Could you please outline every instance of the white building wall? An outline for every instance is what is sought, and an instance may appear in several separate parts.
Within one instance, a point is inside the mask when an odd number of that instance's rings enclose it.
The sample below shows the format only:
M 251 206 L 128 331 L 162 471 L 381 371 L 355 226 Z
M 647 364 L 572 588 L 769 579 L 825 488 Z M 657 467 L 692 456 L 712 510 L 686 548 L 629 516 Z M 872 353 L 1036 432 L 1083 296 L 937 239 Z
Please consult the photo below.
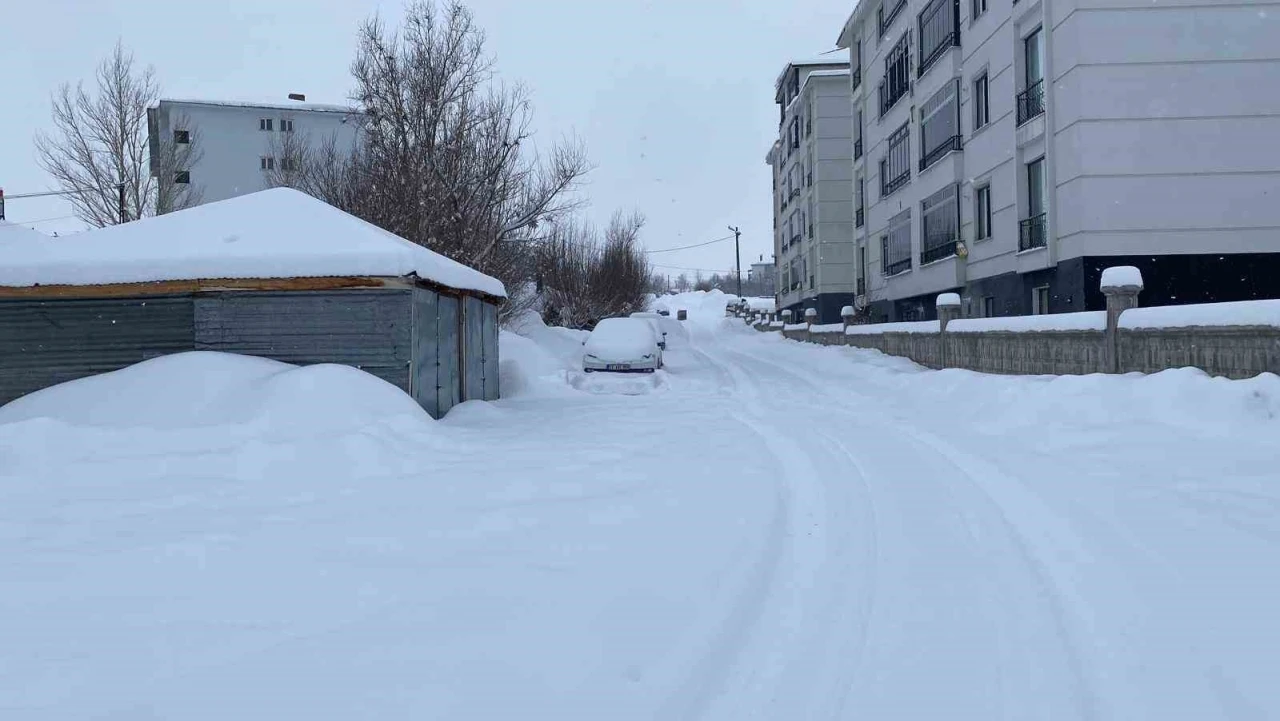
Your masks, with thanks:
M 355 143 L 359 114 L 325 109 L 309 109 L 303 102 L 293 106 L 259 106 L 162 100 L 158 107 L 159 134 L 170 139 L 174 130 L 185 129 L 194 131 L 200 154 L 198 161 L 189 169 L 191 182 L 200 191 L 203 204 L 263 190 L 268 187 L 267 174 L 261 167 L 261 157 L 272 157 L 277 164 L 283 136 L 281 120 L 292 120 L 295 138 L 314 143 L 334 137 L 341 147 L 352 147 Z M 260 130 L 260 119 L 272 119 L 272 131 Z

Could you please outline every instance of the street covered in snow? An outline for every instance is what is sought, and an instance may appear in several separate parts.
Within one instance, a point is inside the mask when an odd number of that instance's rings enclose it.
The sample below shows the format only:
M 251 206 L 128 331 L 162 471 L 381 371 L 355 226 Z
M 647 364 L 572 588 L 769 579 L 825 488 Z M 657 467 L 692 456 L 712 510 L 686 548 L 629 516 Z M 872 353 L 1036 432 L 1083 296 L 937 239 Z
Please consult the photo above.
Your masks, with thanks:
M 724 295 L 663 297 L 659 302 L 691 311 L 683 333 L 669 338 L 665 370 L 644 377 L 580 373 L 583 334 L 525 319 L 501 337 L 503 401 L 463 403 L 435 422 L 399 390 L 358 370 L 212 354 L 181 354 L 38 392 L 0 409 L 0 719 L 229 719 L 1262 719 L 1280 716 L 1280 377 L 1228 382 L 1187 368 L 1148 376 L 1010 377 L 930 370 L 873 351 L 801 345 L 724 318 Z

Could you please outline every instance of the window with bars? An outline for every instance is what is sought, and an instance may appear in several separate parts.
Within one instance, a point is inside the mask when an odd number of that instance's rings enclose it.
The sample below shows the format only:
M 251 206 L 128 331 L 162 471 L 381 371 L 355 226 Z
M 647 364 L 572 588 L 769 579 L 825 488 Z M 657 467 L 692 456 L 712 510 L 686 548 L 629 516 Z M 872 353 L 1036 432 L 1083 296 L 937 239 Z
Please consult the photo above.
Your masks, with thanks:
M 890 220 L 885 233 L 881 237 L 882 275 L 887 276 L 893 276 L 911 269 L 912 265 L 911 253 L 911 226 L 910 209 L 907 209 Z
M 961 150 L 961 142 L 958 92 L 959 88 L 959 79 L 953 79 L 937 91 L 920 109 L 921 147 L 920 171 L 928 167 L 951 151 Z
M 953 184 L 926 198 L 922 203 L 922 215 L 921 219 L 922 237 L 920 261 L 922 265 L 956 255 L 956 245 L 959 240 L 960 219 L 959 214 L 959 184 Z
M 959 0 L 930 0 L 921 13 L 918 20 L 920 55 L 918 75 L 923 76 L 927 71 L 949 48 L 959 46 L 960 42 L 959 27 Z
M 907 184 L 910 180 L 909 122 L 904 124 L 890 135 L 886 143 L 887 148 L 884 156 L 880 161 L 881 197 L 889 195 Z
M 900 99 L 908 94 L 911 88 L 910 75 L 910 66 L 909 33 L 904 33 L 900 40 L 887 52 L 885 60 L 885 74 L 879 86 L 880 106 L 880 115 L 884 116 Z

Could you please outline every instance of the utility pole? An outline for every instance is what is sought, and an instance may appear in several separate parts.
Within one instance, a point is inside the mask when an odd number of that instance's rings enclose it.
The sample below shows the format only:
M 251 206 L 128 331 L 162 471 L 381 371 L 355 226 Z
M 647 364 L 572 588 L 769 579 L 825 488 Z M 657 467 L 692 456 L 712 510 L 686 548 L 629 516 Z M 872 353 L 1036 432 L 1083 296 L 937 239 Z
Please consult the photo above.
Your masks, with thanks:
M 734 233 L 735 245 L 736 270 L 737 282 L 737 294 L 740 299 L 742 296 L 742 282 L 740 256 L 740 244 L 739 246 L 740 231 L 738 227 L 729 226 L 727 229 Z
M 117 185 L 120 222 L 124 224 L 128 222 L 126 203 L 126 198 L 125 183 L 120 181 Z

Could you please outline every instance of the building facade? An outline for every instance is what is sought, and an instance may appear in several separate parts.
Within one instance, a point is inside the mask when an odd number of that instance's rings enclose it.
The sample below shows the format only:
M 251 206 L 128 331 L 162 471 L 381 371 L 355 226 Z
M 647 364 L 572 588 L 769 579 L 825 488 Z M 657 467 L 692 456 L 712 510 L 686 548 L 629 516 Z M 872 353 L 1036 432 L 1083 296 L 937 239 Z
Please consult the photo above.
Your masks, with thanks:
M 743 290 L 749 295 L 760 297 L 775 296 L 777 292 L 777 279 L 776 266 L 773 260 L 766 261 L 762 259 L 758 262 L 751 263 L 748 272 L 748 279 L 749 291 Z
M 960 291 L 966 316 L 979 317 L 1101 309 L 1098 276 L 1107 265 L 1140 266 L 1147 283 L 1144 306 L 1280 296 L 1280 144 L 1280 25 L 1256 6 L 1195 0 L 1166 3 L 1082 0 L 862 0 L 837 41 L 850 57 L 857 304 L 878 321 L 935 318 L 934 298 L 939 292 Z
M 148 129 L 153 161 L 152 174 L 172 172 L 176 184 L 191 184 L 196 204 L 219 201 L 273 187 L 272 179 L 283 177 L 294 169 L 289 167 L 299 147 L 333 140 L 339 148 L 354 147 L 362 115 L 350 107 L 301 102 L 279 103 L 252 103 L 163 99 L 148 111 Z M 155 163 L 165 142 L 177 147 L 194 142 L 197 148 L 188 167 L 162 168 Z
M 774 253 L 777 282 L 776 297 L 779 310 L 792 310 L 798 318 L 806 308 L 816 308 L 821 322 L 839 322 L 841 308 L 855 300 L 851 164 L 852 154 L 850 85 L 848 59 L 841 53 L 823 57 L 789 63 L 776 81 L 776 101 L 779 107 L 779 137 L 765 157 L 773 172 L 774 218 Z

